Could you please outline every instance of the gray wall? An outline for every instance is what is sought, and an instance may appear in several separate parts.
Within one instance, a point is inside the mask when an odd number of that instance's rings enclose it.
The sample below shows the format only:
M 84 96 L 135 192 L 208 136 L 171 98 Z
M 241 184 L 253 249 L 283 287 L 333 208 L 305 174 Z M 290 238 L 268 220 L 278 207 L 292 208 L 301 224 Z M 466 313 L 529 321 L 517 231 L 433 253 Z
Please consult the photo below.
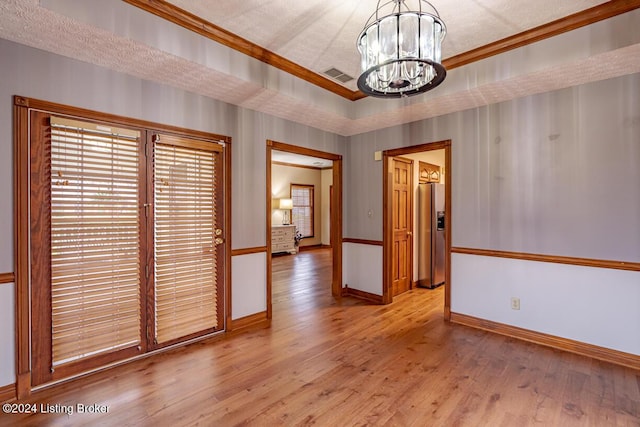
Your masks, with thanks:
M 220 134 L 232 137 L 233 248 L 241 248 L 265 245 L 265 178 L 266 140 L 270 139 L 291 144 L 340 154 L 346 138 L 268 115 L 241 108 L 177 89 L 153 83 L 6 41 L 0 40 L 1 71 L 0 88 L 0 163 L 0 191 L 6 202 L 0 206 L 0 217 L 4 239 L 0 240 L 0 272 L 13 271 L 13 245 L 12 238 L 13 204 L 9 202 L 13 194 L 12 141 L 12 95 L 20 95 L 165 124 Z
M 347 138 L 294 123 L 45 52 L 0 40 L 0 193 L 4 201 L 0 207 L 0 272 L 13 272 L 13 172 L 12 95 L 21 95 L 115 114 L 231 136 L 233 159 L 232 193 L 233 249 L 265 245 L 265 140 L 270 139 L 344 155 L 344 237 L 382 240 L 382 163 L 374 161 L 374 151 L 447 139 L 452 139 L 453 245 L 458 246 L 640 262 L 640 74 L 628 76 L 447 115 L 442 117 Z M 13 285 L 0 285 L 0 310 L 6 325 L 0 333 L 0 386 L 14 381 Z M 614 289 L 617 298 L 630 304 L 627 317 L 601 331 L 602 337 L 626 322 L 637 328 L 640 310 L 638 287 L 632 285 L 638 274 L 621 279 L 604 271 L 603 280 L 625 280 L 625 285 Z M 457 286 L 454 276 L 453 290 L 453 309 L 472 314 L 480 304 L 469 298 L 473 283 Z M 591 304 L 602 304 L 602 298 L 594 295 L 582 309 L 574 311 L 576 327 L 590 319 Z M 547 298 L 539 293 L 530 298 L 542 297 L 538 310 L 561 322 L 565 307 L 549 310 Z M 640 339 L 626 347 L 618 343 L 626 339 L 623 335 L 613 343 L 594 340 L 599 344 L 640 354 Z M 231 284 L 244 292 L 264 291 L 264 281 Z M 565 284 L 582 277 L 569 272 L 555 287 L 569 289 Z M 507 284 L 490 295 L 501 299 L 509 295 Z M 520 326 L 542 331 L 535 318 Z M 548 328 L 547 333 L 572 337 L 568 333 Z M 356 280 L 367 273 L 356 269 L 350 273 Z M 579 287 L 567 294 L 567 301 L 580 293 Z M 454 265 L 454 275 L 463 272 L 455 266 L 469 261 L 462 259 Z M 607 313 L 614 313 L 618 303 L 612 300 Z M 489 298 L 481 304 L 492 306 L 499 303 Z M 505 317 L 503 323 L 519 324 Z M 591 337 L 575 336 L 587 342 Z M 491 318 L 492 313 L 476 315 Z
M 13 232 L 14 228 L 13 208 L 13 150 L 12 95 L 19 95 L 159 123 L 220 134 L 232 137 L 232 245 L 233 249 L 266 246 L 266 140 L 269 139 L 337 154 L 341 154 L 346 138 L 261 113 L 254 112 L 177 89 L 157 84 L 81 62 L 20 45 L 0 39 L 0 159 L 0 233 L 0 273 L 14 272 Z M 0 386 L 14 382 L 14 292 L 12 284 L 2 284 L 0 288 L 0 312 L 4 321 L 0 336 Z M 253 295 L 264 295 L 265 279 L 232 284 L 234 304 L 238 312 L 247 315 L 257 312 L 254 307 L 263 307 L 266 301 L 251 301 L 248 307 L 242 304 L 243 292 L 255 299 Z M 257 260 L 255 268 L 264 267 L 264 261 Z
M 374 151 L 452 139 L 452 218 L 453 246 L 625 261 L 640 262 L 640 96 L 640 73 L 456 113 L 432 119 L 351 137 L 347 147 L 345 165 L 345 200 L 347 212 L 344 221 L 344 237 L 380 240 L 382 235 L 382 162 L 374 161 Z M 373 219 L 365 220 L 369 207 L 376 213 Z
M 382 239 L 382 162 L 374 161 L 374 151 L 450 139 L 452 143 L 452 211 L 452 246 L 634 262 L 640 261 L 640 75 L 636 74 L 464 111 L 432 119 L 351 137 L 345 152 L 345 199 L 347 214 L 344 219 L 344 237 L 378 240 Z M 451 265 L 451 312 L 640 356 L 640 272 L 495 257 L 453 253 Z M 382 295 L 382 251 L 371 245 L 346 244 L 345 278 L 350 287 Z M 521 310 L 511 310 L 510 299 L 520 298 Z M 368 208 L 375 213 L 372 219 L 367 219 Z

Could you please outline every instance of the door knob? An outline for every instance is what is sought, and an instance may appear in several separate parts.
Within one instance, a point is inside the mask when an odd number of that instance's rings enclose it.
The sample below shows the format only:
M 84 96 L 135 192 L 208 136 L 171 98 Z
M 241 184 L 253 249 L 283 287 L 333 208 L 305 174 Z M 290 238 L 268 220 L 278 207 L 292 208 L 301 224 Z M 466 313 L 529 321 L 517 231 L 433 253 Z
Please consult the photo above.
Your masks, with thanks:
M 413 232 L 412 234 L 412 231 L 407 231 L 407 235 L 410 236 L 412 236 Z
M 216 237 L 214 241 L 215 244 L 218 245 L 222 244 L 224 241 L 225 240 L 219 237 Z

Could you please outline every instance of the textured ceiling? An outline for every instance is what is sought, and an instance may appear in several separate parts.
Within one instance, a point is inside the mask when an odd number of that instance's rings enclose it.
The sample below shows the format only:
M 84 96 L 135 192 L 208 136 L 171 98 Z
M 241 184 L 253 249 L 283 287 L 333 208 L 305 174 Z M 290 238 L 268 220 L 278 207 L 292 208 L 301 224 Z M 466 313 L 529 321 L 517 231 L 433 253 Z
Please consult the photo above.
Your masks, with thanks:
M 272 153 L 272 161 L 276 162 L 299 165 L 317 168 L 330 168 L 334 163 L 330 160 L 292 153 L 273 150 Z
M 367 98 L 352 102 L 319 87 L 239 53 L 119 0 L 86 1 L 82 0 L 0 0 L 0 37 L 8 40 L 205 96 L 338 134 L 348 136 L 507 100 L 609 78 L 640 72 L 640 9 L 449 71 L 444 83 L 431 92 L 405 99 L 387 100 Z M 174 0 L 175 4 L 314 71 L 336 66 L 357 75 L 358 56 L 355 50 L 355 39 L 377 2 L 370 0 L 311 0 L 303 2 L 284 1 Z M 588 1 L 530 2 L 507 0 L 440 0 L 436 5 L 449 30 L 444 49 L 444 58 L 601 2 Z
M 276 1 L 252 0 L 168 0 L 173 4 L 187 11 L 315 72 L 322 73 L 333 66 L 357 79 L 360 72 L 360 61 L 356 46 L 356 39 L 376 7 L 378 0 L 310 0 L 300 1 L 282 0 Z M 550 0 L 432 0 L 433 5 L 447 26 L 447 34 L 443 44 L 443 58 L 451 57 L 606 2 L 601 0 L 562 1 Z M 418 0 L 405 0 L 408 6 L 417 8 Z M 345 85 L 353 90 L 357 90 L 354 80 Z

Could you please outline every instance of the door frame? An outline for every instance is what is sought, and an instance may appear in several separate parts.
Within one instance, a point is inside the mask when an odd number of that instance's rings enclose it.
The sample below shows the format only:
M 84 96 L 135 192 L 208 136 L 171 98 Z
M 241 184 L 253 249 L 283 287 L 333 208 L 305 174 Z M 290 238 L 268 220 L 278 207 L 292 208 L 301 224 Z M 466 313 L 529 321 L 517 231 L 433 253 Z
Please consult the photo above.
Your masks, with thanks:
M 336 298 L 341 298 L 342 284 L 342 168 L 342 159 L 341 155 L 288 144 L 271 140 L 266 140 L 266 225 L 267 259 L 267 318 L 272 319 L 272 283 L 271 240 L 272 192 L 272 151 L 274 150 L 320 158 L 332 161 L 333 189 L 331 200 L 332 204 L 330 234 L 332 257 L 332 274 L 331 295 Z
M 31 189 L 30 176 L 31 148 L 30 121 L 29 117 L 32 110 L 38 110 L 56 114 L 129 127 L 138 128 L 142 131 L 141 141 L 146 141 L 147 134 L 153 131 L 224 144 L 224 208 L 225 235 L 223 260 L 224 264 L 224 309 L 226 314 L 225 331 L 229 328 L 231 316 L 231 182 L 232 173 L 231 166 L 231 137 L 169 125 L 137 119 L 15 95 L 13 99 L 14 204 L 15 292 L 16 375 L 15 392 L 17 399 L 24 399 L 31 395 L 32 387 L 31 298 L 30 286 L 31 282 L 31 228 L 30 197 Z M 170 346 L 147 352 L 139 355 L 109 363 L 97 369 L 102 369 L 148 356 L 175 347 Z M 83 374 L 75 375 L 62 379 L 69 380 Z M 198 338 L 204 340 L 213 335 L 205 335 Z M 188 340 L 175 345 L 180 346 L 187 345 Z M 143 332 L 146 325 L 141 323 Z M 145 149 L 142 142 L 140 150 Z
M 440 141 L 393 149 L 383 151 L 383 208 L 383 293 L 382 300 L 385 305 L 393 302 L 392 289 L 392 247 L 393 243 L 391 189 L 393 174 L 389 167 L 389 158 L 410 154 L 443 149 L 445 150 L 445 221 L 447 225 L 445 229 L 445 284 L 444 319 L 450 321 L 451 315 L 451 234 L 452 226 L 451 215 L 452 201 L 451 140 Z

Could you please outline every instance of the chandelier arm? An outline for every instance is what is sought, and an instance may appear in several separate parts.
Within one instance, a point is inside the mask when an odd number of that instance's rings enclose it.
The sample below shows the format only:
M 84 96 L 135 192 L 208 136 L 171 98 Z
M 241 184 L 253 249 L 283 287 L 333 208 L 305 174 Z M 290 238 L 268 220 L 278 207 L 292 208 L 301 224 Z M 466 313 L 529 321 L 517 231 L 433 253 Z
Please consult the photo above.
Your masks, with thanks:
M 421 7 L 421 3 L 423 2 L 428 4 L 433 10 L 435 13 L 435 17 L 436 15 L 439 19 L 440 17 L 440 16 L 438 11 L 433 4 L 426 0 L 420 0 L 420 9 Z
M 371 14 L 365 24 L 364 28 L 368 27 L 371 22 L 375 22 L 379 20 L 380 18 L 379 14 L 380 10 L 384 8 L 388 5 L 392 3 L 398 5 L 398 13 L 401 13 L 400 3 L 405 4 L 407 11 L 411 10 L 406 6 L 405 0 L 390 0 L 382 4 L 382 7 L 380 4 L 382 0 L 378 0 L 377 6 L 375 11 Z M 390 14 L 394 13 L 396 9 L 395 5 Z M 373 21 L 372 20 L 375 16 L 375 20 Z M 423 1 L 425 0 L 418 0 Z
M 395 18 L 396 18 L 396 59 L 400 59 L 400 34 L 401 36 L 400 27 L 400 13 L 398 13 Z
M 422 46 L 421 39 L 421 35 L 422 25 L 418 24 L 418 56 L 419 58 L 423 57 Z M 420 14 L 422 14 L 422 12 L 420 9 Z M 421 10 L 421 5 L 420 8 Z

